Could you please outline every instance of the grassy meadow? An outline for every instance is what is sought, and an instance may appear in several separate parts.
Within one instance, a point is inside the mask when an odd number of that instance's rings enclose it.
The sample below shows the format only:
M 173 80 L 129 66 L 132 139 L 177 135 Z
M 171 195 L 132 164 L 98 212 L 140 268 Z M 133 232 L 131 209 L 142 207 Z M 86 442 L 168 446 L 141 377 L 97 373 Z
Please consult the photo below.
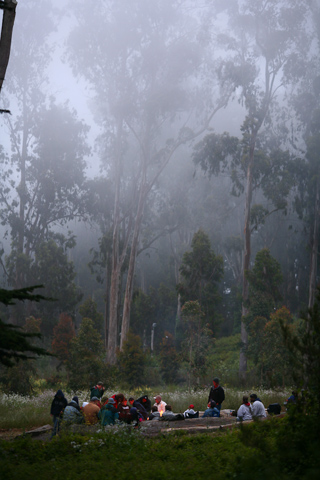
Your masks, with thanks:
M 318 479 L 320 471 L 320 459 L 318 453 L 320 443 L 317 427 L 312 417 L 302 416 L 296 428 L 287 416 L 281 419 L 273 418 L 267 421 L 242 425 L 231 431 L 190 435 L 181 432 L 174 434 L 165 434 L 155 438 L 145 438 L 139 430 L 131 430 L 108 426 L 108 431 L 101 431 L 93 435 L 74 435 L 66 433 L 45 442 L 24 437 L 11 441 L 0 441 L 0 480 L 26 480 L 35 478 L 41 480 L 86 480 L 90 478 L 113 479 L 128 479 L 169 480 L 205 478 L 217 480 L 254 478 L 259 480 Z
M 46 390 L 33 396 L 24 396 L 16 394 L 12 394 L 0 393 L 0 429 L 11 429 L 15 428 L 28 429 L 32 427 L 36 427 L 51 423 L 50 408 L 55 392 L 54 390 Z M 122 391 L 127 397 L 132 396 L 136 398 L 147 393 L 152 402 L 155 395 L 160 394 L 165 402 L 172 405 L 173 411 L 177 413 L 185 411 L 191 403 L 195 405 L 195 410 L 205 410 L 209 392 L 209 388 L 189 391 L 175 389 L 174 387 L 163 390 L 163 388 L 158 390 L 147 388 L 130 391 L 124 391 L 119 389 L 115 389 L 105 392 L 105 397 L 110 396 L 117 392 Z M 251 391 L 225 387 L 226 400 L 223 404 L 223 408 L 228 409 L 236 409 L 240 406 L 243 395 L 253 392 L 257 393 L 267 408 L 270 403 L 279 402 L 281 405 L 290 394 L 291 389 L 283 390 L 266 390 L 259 388 L 252 388 Z M 80 405 L 83 401 L 89 401 L 89 391 L 84 391 L 72 392 L 63 390 L 69 402 L 75 394 L 78 396 Z

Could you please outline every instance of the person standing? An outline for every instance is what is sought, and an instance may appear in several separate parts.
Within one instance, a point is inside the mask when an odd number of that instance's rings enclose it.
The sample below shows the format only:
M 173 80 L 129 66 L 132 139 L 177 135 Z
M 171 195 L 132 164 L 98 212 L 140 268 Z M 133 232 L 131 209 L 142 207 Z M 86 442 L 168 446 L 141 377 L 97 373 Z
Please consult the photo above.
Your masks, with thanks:
M 51 438 L 56 435 L 59 431 L 60 423 L 61 417 L 62 419 L 63 412 L 68 403 L 68 402 L 63 393 L 61 389 L 59 389 L 55 395 L 51 405 L 51 408 L 50 413 L 53 418 L 53 428 Z
M 93 397 L 97 397 L 100 400 L 104 394 L 105 388 L 103 385 L 103 382 L 99 381 L 95 386 L 91 387 L 90 392 L 90 399 L 91 401 Z
M 216 404 L 215 408 L 217 408 L 220 412 L 222 403 L 225 399 L 225 395 L 224 390 L 220 385 L 219 377 L 215 377 L 213 380 L 213 385 L 210 390 L 208 400 L 208 405 L 213 400 Z

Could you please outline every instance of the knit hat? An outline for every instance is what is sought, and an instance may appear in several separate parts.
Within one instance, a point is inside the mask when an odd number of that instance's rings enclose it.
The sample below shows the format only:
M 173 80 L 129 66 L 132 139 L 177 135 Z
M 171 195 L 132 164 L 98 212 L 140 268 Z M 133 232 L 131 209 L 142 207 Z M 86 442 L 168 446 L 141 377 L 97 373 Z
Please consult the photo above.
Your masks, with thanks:
M 190 404 L 189 407 L 189 409 L 194 409 L 194 405 L 192 404 Z
M 79 401 L 77 396 L 74 396 L 72 399 L 72 401 L 76 402 L 79 406 Z

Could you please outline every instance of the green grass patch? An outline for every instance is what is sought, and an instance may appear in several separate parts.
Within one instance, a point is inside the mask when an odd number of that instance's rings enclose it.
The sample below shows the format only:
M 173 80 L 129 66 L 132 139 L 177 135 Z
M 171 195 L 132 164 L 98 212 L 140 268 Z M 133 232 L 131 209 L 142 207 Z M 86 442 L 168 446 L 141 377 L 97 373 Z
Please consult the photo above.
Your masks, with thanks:
M 295 429 L 288 419 L 277 419 L 245 425 L 235 431 L 218 434 L 173 435 L 152 439 L 144 438 L 140 432 L 135 430 L 130 432 L 115 428 L 112 432 L 101 432 L 91 436 L 85 436 L 65 434 L 55 438 L 50 442 L 40 442 L 26 437 L 9 442 L 0 442 L 0 468 L 2 480 L 27 479 L 32 478 L 53 480 L 58 479 L 71 480 L 75 478 L 85 480 L 93 477 L 120 479 L 176 479 L 213 478 L 217 480 L 238 478 L 273 479 L 284 480 L 294 478 L 308 479 L 317 478 L 320 471 L 319 455 L 315 454 L 320 445 L 318 431 L 313 420 L 304 416 L 299 422 L 299 432 L 296 438 Z M 304 440 L 301 447 L 301 435 Z

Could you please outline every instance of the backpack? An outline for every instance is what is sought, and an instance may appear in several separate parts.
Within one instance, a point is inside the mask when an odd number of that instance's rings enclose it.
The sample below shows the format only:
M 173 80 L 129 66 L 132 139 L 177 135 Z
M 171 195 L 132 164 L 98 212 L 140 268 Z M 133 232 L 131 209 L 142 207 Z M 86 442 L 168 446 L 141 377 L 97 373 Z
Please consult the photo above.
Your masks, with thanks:
M 272 403 L 274 404 L 270 404 L 267 409 L 268 413 L 268 414 L 273 415 L 279 415 L 281 412 L 281 405 L 278 403 Z

